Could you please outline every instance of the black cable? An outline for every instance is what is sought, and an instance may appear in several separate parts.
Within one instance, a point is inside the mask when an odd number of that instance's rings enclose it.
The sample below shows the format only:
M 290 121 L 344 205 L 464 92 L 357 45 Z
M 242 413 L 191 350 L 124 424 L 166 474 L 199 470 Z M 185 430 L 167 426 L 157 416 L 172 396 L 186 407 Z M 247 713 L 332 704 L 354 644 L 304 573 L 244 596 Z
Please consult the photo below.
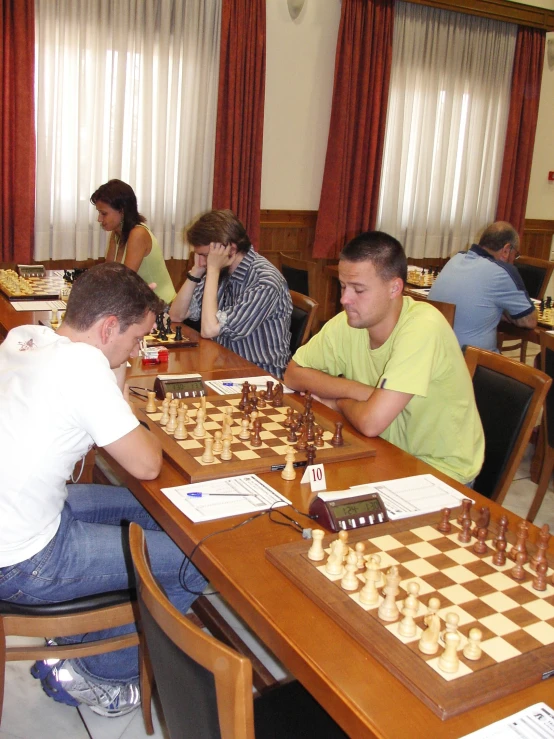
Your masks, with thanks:
M 128 389 L 130 393 L 142 399 L 147 400 L 148 397 L 147 394 L 148 391 L 146 389 L 139 386 L 129 386 Z

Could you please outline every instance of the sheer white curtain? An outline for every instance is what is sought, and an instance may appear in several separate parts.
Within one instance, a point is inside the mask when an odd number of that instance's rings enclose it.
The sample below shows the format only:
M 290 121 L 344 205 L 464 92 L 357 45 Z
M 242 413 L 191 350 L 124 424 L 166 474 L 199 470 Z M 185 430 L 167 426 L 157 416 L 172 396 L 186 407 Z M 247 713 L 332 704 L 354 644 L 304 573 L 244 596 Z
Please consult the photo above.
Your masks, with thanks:
M 399 239 L 411 258 L 447 256 L 466 247 L 486 224 L 494 219 L 497 202 L 509 106 L 510 90 L 517 26 L 398 1 L 395 7 L 395 23 L 393 41 L 393 57 L 378 219 L 378 227 Z
M 182 228 L 194 215 L 210 207 L 212 193 L 218 77 L 221 1 L 213 0 L 36 0 L 36 110 L 37 158 L 35 258 L 44 259 L 103 257 L 106 238 L 96 222 L 96 213 L 88 198 L 99 185 L 114 177 L 130 183 L 137 195 L 139 208 L 162 247 L 165 257 L 182 258 L 186 253 L 182 240 Z

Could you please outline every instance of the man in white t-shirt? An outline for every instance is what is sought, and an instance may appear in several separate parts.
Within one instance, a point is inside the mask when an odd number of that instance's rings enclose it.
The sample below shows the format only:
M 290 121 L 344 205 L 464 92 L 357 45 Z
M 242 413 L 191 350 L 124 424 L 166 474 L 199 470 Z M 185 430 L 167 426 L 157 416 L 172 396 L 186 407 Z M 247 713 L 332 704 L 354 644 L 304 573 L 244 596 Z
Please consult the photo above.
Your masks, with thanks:
M 206 584 L 204 578 L 190 563 L 183 571 L 184 556 L 126 488 L 78 483 L 66 485 L 77 462 L 95 445 L 105 448 L 120 465 L 138 479 L 154 479 L 160 472 L 162 457 L 159 441 L 137 421 L 123 395 L 126 360 L 138 354 L 139 342 L 149 331 L 162 304 L 138 274 L 121 264 L 111 263 L 93 267 L 76 280 L 69 298 L 65 318 L 57 333 L 44 326 L 23 326 L 11 330 L 0 348 L 0 448 L 3 454 L 0 469 L 0 599 L 26 605 L 63 601 L 132 586 L 134 576 L 130 568 L 125 527 L 132 520 L 145 527 L 153 570 L 174 605 L 184 613 Z M 137 649 L 128 649 L 87 658 L 36 663 L 31 673 L 41 679 L 44 690 L 58 701 L 74 705 L 85 702 L 98 714 L 110 716 L 128 712 L 139 705 Z M 89 634 L 71 641 L 95 638 Z

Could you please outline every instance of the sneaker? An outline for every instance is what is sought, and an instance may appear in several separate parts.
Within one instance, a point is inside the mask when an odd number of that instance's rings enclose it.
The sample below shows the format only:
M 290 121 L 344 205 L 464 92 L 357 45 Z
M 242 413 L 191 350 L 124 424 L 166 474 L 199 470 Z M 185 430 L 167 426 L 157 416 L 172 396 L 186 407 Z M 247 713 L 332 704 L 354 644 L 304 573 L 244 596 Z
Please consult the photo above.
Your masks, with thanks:
M 124 685 L 116 685 L 108 683 L 96 683 L 78 674 L 72 666 L 70 660 L 64 660 L 53 667 L 41 682 L 44 691 L 56 701 L 73 706 L 84 704 L 89 706 L 93 712 L 106 717 L 115 717 L 125 715 L 140 706 L 140 693 L 138 683 L 134 682 Z
M 42 681 L 52 670 L 54 666 L 58 664 L 61 661 L 58 659 L 47 659 L 49 660 L 37 661 L 35 663 L 30 669 L 31 674 L 34 678 Z M 46 639 L 46 646 L 57 646 L 57 642 L 51 639 Z

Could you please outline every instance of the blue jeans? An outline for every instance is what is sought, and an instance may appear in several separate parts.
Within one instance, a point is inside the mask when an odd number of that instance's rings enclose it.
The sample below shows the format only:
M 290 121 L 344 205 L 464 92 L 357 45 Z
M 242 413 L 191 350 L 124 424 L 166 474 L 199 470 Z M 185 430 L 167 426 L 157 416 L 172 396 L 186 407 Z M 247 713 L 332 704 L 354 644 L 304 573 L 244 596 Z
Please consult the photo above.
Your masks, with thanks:
M 46 547 L 28 560 L 0 570 L 0 599 L 25 604 L 37 604 L 66 601 L 82 596 L 134 587 L 134 576 L 128 543 L 128 522 L 135 521 L 145 529 L 152 570 L 159 583 L 173 604 L 184 614 L 207 583 L 203 577 L 128 490 L 121 487 L 87 484 L 68 485 L 69 494 L 61 516 L 60 528 Z M 122 684 L 138 678 L 138 649 L 134 647 L 72 661 L 78 672 L 95 680 Z M 111 636 L 132 631 L 135 626 L 125 626 L 99 632 L 63 639 L 60 643 L 88 641 L 103 636 Z M 191 592 L 183 588 L 182 581 Z

